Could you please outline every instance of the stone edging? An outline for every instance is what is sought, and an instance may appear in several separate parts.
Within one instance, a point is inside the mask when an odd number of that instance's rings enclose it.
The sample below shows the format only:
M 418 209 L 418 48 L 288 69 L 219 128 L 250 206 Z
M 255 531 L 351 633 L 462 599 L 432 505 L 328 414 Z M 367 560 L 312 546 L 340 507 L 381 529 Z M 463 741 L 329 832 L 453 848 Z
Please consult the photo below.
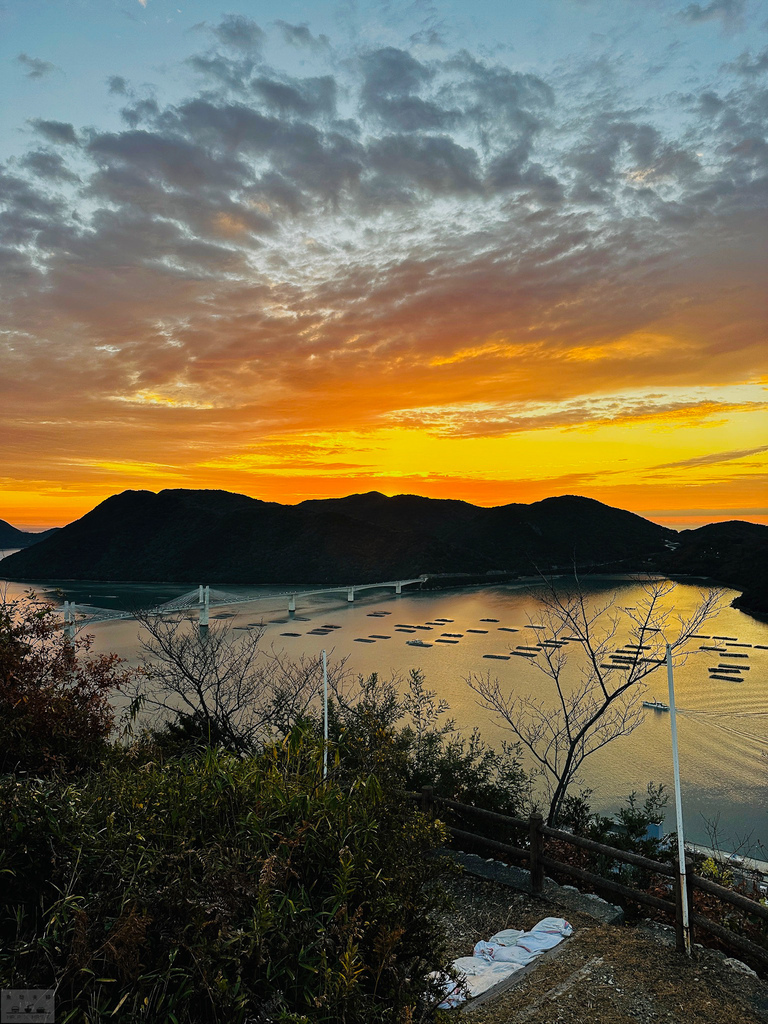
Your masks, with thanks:
M 624 924 L 624 911 L 622 907 L 611 904 L 595 894 L 585 894 L 572 886 L 560 886 L 550 878 L 545 878 L 542 894 L 532 893 L 529 872 L 524 869 L 506 864 L 492 858 L 484 859 L 478 855 L 452 850 L 445 850 L 446 854 L 463 867 L 466 872 L 477 877 L 497 882 L 535 897 L 539 896 L 557 903 L 567 909 L 585 914 L 600 922 L 610 924 Z

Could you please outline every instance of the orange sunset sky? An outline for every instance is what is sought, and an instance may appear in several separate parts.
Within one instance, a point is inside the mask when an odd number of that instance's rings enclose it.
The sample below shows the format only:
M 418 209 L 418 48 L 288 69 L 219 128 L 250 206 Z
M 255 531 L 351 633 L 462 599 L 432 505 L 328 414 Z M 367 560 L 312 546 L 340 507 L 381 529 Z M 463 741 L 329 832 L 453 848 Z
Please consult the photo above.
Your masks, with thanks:
M 27 530 L 66 524 L 123 488 L 210 487 L 287 503 L 370 490 L 458 498 L 486 506 L 580 493 L 679 529 L 735 517 L 768 524 L 768 371 L 766 261 L 768 242 L 768 9 L 748 0 L 643 3 L 542 0 L 540 4 L 387 1 L 244 3 L 221 14 L 204 1 L 84 0 L 62 7 L 31 0 L 0 11 L 2 113 L 0 123 L 0 518 Z

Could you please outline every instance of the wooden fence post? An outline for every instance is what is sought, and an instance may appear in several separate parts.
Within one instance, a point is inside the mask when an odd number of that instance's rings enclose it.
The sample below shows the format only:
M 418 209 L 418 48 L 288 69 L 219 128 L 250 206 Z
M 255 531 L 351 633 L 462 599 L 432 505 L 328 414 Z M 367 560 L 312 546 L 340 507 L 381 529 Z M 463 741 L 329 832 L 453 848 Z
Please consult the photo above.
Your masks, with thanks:
M 544 867 L 541 859 L 543 855 L 543 835 L 542 831 L 543 819 L 541 813 L 533 812 L 529 819 L 529 834 L 530 856 L 529 866 L 531 889 L 533 893 L 539 893 L 543 890 L 544 880 Z
M 692 950 L 694 941 L 693 916 L 694 911 L 693 904 L 694 885 L 692 880 L 694 866 L 692 858 L 688 855 L 685 856 L 686 869 L 688 910 L 689 938 L 689 942 Z
M 423 786 L 421 796 L 421 809 L 424 814 L 430 814 L 432 811 L 434 806 L 433 795 L 434 791 L 432 786 Z
M 675 906 L 675 918 L 676 950 L 685 954 L 685 946 L 682 911 L 682 896 L 679 871 L 676 870 L 673 879 L 673 887 Z M 677 869 L 677 864 L 675 863 L 675 868 Z

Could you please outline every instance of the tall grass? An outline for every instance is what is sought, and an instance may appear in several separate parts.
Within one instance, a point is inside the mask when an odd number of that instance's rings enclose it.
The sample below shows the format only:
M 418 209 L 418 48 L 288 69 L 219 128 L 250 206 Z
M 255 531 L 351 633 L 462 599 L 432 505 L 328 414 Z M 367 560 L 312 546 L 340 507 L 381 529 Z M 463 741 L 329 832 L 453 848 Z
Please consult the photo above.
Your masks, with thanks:
M 429 972 L 441 965 L 441 941 L 430 914 L 430 883 L 440 867 L 430 853 L 443 841 L 442 826 L 424 819 L 374 774 L 350 780 L 322 780 L 320 748 L 310 728 L 296 728 L 282 741 L 247 759 L 212 750 L 163 762 L 117 754 L 101 771 L 75 779 L 0 779 L 0 869 L 5 900 L 0 919 L 0 984 L 6 988 L 57 987 L 60 1024 L 72 1021 L 241 1022 L 269 1020 L 355 1022 L 415 1020 L 425 1012 Z

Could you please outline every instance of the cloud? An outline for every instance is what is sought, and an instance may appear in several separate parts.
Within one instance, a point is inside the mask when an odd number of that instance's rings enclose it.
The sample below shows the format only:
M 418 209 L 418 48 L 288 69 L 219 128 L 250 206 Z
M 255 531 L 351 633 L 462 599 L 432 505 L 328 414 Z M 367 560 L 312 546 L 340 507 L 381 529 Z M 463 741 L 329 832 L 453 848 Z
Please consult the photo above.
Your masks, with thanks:
M 561 430 L 633 423 L 707 423 L 756 412 L 754 402 L 672 395 L 665 389 L 742 382 L 765 372 L 762 254 L 765 234 L 765 111 L 752 84 L 705 83 L 680 106 L 680 121 L 621 106 L 609 92 L 555 89 L 555 80 L 463 52 L 426 61 L 420 51 L 381 46 L 345 62 L 317 49 L 310 77 L 259 62 L 267 46 L 249 21 L 223 19 L 215 48 L 193 56 L 191 66 L 206 77 L 183 97 L 139 99 L 119 75 L 109 80 L 113 94 L 128 96 L 121 131 L 35 119 L 36 137 L 4 172 L 0 213 L 0 260 L 7 283 L 8 319 L 0 353 L 1 423 L 38 443 L 37 409 L 53 420 L 70 415 L 75 402 L 91 443 L 102 451 L 104 421 L 143 447 L 142 458 L 157 444 L 184 453 L 191 442 L 218 448 L 243 432 L 338 430 L 351 423 L 366 431 L 412 426 L 445 438 L 498 437 L 550 427 Z M 55 149 L 82 140 L 70 167 Z
M 669 463 L 656 465 L 651 469 L 661 469 L 695 467 L 707 465 L 731 462 L 754 455 L 761 454 L 768 451 L 768 445 L 755 448 L 720 452 Z
M 282 20 L 278 20 L 274 23 L 280 31 L 284 40 L 295 47 L 304 47 L 317 52 L 328 49 L 330 45 L 328 37 L 323 34 L 316 37 L 311 32 L 306 23 L 295 25 L 290 24 Z
M 78 145 L 78 140 L 74 128 L 72 124 L 51 120 L 33 119 L 28 123 L 49 142 L 56 144 L 65 144 Z
M 696 24 L 714 20 L 721 20 L 724 29 L 731 30 L 737 27 L 740 23 L 746 7 L 746 0 L 712 0 L 709 4 L 703 6 L 699 3 L 691 3 L 686 7 L 678 12 L 679 19 L 692 24 Z
M 258 53 L 261 49 L 265 39 L 265 34 L 258 24 L 248 17 L 241 15 L 226 15 L 219 24 L 210 30 L 221 44 L 230 48 L 251 53 Z
M 319 115 L 334 115 L 336 108 L 337 86 L 334 78 L 329 75 L 315 78 L 278 80 L 264 76 L 253 79 L 250 84 L 250 88 L 256 96 L 260 98 L 266 107 L 283 115 L 297 115 L 311 119 Z
M 127 95 L 128 91 L 128 87 L 127 80 L 122 76 L 114 75 L 107 78 L 108 89 L 111 94 L 123 95 Z
M 583 398 L 558 403 L 528 402 L 473 402 L 452 406 L 400 410 L 391 415 L 392 422 L 413 429 L 425 430 L 442 437 L 482 438 L 499 437 L 535 430 L 567 429 L 657 421 L 669 423 L 676 419 L 705 421 L 743 407 L 710 400 L 695 401 L 650 395 L 630 397 Z M 710 456 L 652 467 L 658 469 L 726 461 L 768 449 L 768 447 L 744 452 L 724 453 L 725 457 Z
M 77 175 L 71 172 L 58 153 L 44 150 L 37 150 L 26 153 L 20 162 L 22 166 L 38 177 L 59 182 L 75 182 L 80 180 Z
M 744 52 L 733 62 L 725 65 L 726 69 L 748 77 L 756 77 L 768 71 L 768 46 L 757 56 L 753 59 L 748 52 Z
M 370 166 L 375 170 L 391 177 L 395 177 L 434 193 L 459 193 L 480 190 L 478 157 L 473 150 L 458 145 L 448 136 L 422 136 L 415 138 L 405 135 L 391 135 L 375 141 L 369 147 Z
M 16 58 L 17 62 L 27 69 L 26 76 L 31 79 L 39 79 L 59 69 L 53 63 L 37 58 L 30 57 L 25 53 L 20 53 Z
M 187 64 L 195 71 L 202 76 L 217 84 L 235 92 L 245 94 L 248 90 L 248 84 L 256 66 L 256 60 L 251 56 L 234 59 L 222 55 L 218 53 L 194 55 L 187 60 Z
M 132 105 L 121 108 L 120 113 L 121 117 L 131 128 L 135 128 L 144 121 L 152 121 L 159 113 L 159 107 L 157 103 L 154 99 L 150 98 L 136 101 Z

